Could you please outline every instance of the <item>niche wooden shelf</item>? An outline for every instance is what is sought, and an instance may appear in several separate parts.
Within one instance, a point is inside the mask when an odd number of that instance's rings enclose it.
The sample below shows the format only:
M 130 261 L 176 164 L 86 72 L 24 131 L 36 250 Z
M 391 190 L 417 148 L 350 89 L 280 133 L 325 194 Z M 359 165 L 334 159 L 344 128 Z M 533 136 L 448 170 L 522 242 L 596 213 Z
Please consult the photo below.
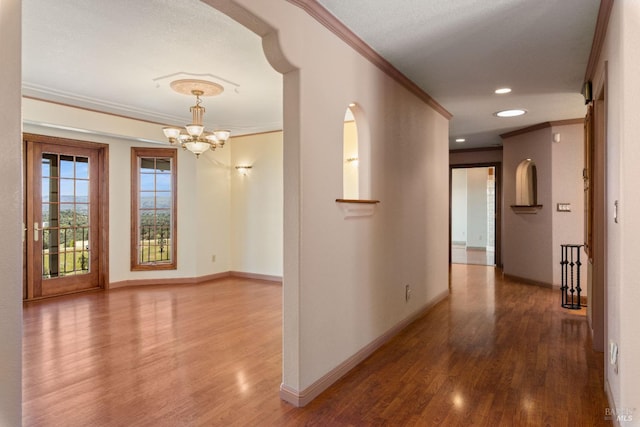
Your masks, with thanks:
M 378 200 L 357 199 L 336 199 L 336 202 L 341 203 L 345 203 L 366 204 L 376 204 L 381 202 Z
M 341 206 L 344 213 L 345 218 L 354 217 L 372 216 L 375 212 L 375 207 L 381 201 L 377 200 L 357 199 L 336 199 L 336 203 L 337 203 Z
M 542 209 L 543 205 L 511 205 L 511 209 L 517 214 L 537 214 L 538 210 Z

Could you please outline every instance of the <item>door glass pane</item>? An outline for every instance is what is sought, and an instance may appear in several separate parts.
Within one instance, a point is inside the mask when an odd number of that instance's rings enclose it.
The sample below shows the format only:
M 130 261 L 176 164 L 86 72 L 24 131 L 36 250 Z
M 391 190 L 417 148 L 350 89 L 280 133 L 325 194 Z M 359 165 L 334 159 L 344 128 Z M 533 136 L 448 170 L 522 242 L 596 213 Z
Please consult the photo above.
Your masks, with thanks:
M 42 162 L 41 160 L 42 169 L 41 169 L 43 177 L 58 177 L 58 156 L 54 154 L 44 153 L 42 156 Z
M 76 180 L 75 185 L 75 203 L 88 203 L 89 189 L 89 181 L 85 180 Z
M 42 203 L 42 218 L 41 222 L 43 228 L 52 227 L 58 227 L 59 222 L 58 204 L 54 203 Z
M 43 202 L 50 202 L 54 203 L 59 201 L 58 194 L 58 179 L 54 178 L 42 178 L 42 192 L 41 196 Z
M 75 179 L 89 179 L 89 169 L 88 158 L 84 157 L 76 157 L 75 170 Z
M 60 155 L 60 178 L 74 178 L 74 172 L 75 166 L 74 157 L 72 156 Z
M 62 202 L 73 202 L 74 198 L 74 179 L 60 179 L 60 184 L 59 188 L 60 200 Z
M 42 256 L 42 279 L 54 278 L 70 275 L 85 274 L 90 271 L 90 243 L 89 239 L 90 233 L 89 215 L 90 185 L 89 177 L 90 165 L 87 157 L 46 153 L 42 157 L 42 236 L 43 241 Z M 61 176 L 58 180 L 58 171 Z
M 76 204 L 75 218 L 76 222 L 76 226 L 85 226 L 89 225 L 89 204 L 82 204 L 78 203 L 80 204 Z

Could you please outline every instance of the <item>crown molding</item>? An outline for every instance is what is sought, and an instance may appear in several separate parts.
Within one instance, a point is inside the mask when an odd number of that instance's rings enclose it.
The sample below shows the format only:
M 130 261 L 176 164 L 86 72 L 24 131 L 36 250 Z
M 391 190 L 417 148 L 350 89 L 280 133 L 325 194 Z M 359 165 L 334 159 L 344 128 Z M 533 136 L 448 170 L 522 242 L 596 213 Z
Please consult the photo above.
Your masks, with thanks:
M 168 115 L 133 107 L 128 105 L 106 101 L 73 93 L 26 82 L 23 82 L 22 87 L 23 97 L 65 106 L 78 108 L 83 110 L 107 114 L 161 125 L 164 123 L 179 123 L 185 119 L 176 116 Z
M 594 80 L 595 73 L 604 42 L 613 5 L 614 0 L 601 0 L 595 28 L 594 35 L 589 58 L 586 69 L 584 81 L 587 82 Z
M 385 59 L 320 4 L 315 0 L 286 0 L 289 2 L 301 8 L 317 21 L 331 31 L 348 45 L 397 82 L 414 94 L 448 120 L 454 116 L 428 94 Z
M 128 109 L 125 105 L 123 109 L 125 112 L 120 112 L 109 111 L 109 109 L 101 107 L 102 102 L 97 102 L 98 106 L 92 106 L 78 105 L 85 103 L 79 102 L 74 102 L 74 98 L 63 100 L 52 99 L 46 96 L 42 97 L 25 94 L 23 90 L 23 98 L 32 100 L 90 112 L 100 114 L 148 123 L 161 126 L 167 126 L 171 123 L 184 122 L 184 118 L 175 118 L 162 122 L 148 118 L 141 117 L 135 114 L 136 111 L 144 111 L 142 110 Z M 229 126 L 234 136 L 243 136 L 282 131 L 282 124 L 278 122 L 273 122 L 255 126 Z M 163 120 L 167 117 L 172 117 L 153 113 L 147 115 Z M 32 124 L 48 127 L 56 127 L 53 125 L 33 122 Z M 81 96 L 76 99 L 83 99 Z M 46 94 L 49 92 L 42 92 Z
M 542 129 L 549 128 L 556 126 L 561 126 L 579 124 L 584 124 L 584 118 L 577 118 L 575 119 L 570 119 L 554 121 L 545 122 L 537 124 L 520 129 L 505 133 L 499 135 L 503 139 L 504 139 Z

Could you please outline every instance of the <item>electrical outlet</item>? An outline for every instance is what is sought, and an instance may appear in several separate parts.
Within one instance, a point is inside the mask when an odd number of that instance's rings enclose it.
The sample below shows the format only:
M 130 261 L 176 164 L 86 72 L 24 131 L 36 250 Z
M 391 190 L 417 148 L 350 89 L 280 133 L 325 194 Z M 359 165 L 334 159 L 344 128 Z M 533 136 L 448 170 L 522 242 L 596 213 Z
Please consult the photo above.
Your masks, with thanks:
M 214 253 L 211 257 L 211 262 L 216 262 L 216 256 Z
M 408 302 L 411 298 L 411 289 L 409 284 L 408 283 L 405 287 L 405 301 Z

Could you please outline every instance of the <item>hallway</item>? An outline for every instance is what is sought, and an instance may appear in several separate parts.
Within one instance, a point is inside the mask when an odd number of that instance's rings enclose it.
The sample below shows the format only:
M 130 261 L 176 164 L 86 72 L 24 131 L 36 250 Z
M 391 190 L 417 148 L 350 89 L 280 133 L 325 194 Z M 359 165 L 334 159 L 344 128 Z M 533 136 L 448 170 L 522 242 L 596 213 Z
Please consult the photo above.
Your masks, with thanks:
M 143 425 L 165 426 L 188 425 L 493 425 L 610 425 L 604 419 L 607 403 L 603 390 L 603 355 L 592 352 L 584 315 L 560 309 L 558 291 L 506 281 L 492 267 L 456 265 L 451 266 L 451 296 L 431 310 L 305 408 L 297 409 L 279 400 L 278 389 L 281 379 L 281 286 L 272 283 L 240 279 L 226 279 L 199 285 L 142 287 L 71 296 L 25 304 L 24 313 L 24 417 L 24 426 Z

